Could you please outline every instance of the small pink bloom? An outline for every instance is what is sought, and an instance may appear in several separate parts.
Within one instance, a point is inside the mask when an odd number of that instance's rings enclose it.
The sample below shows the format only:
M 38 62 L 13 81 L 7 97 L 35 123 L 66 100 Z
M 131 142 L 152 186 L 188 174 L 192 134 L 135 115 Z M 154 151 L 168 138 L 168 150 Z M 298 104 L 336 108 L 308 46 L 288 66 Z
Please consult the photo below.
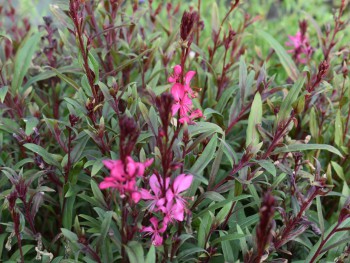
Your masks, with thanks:
M 175 201 L 179 206 L 180 204 L 183 208 L 185 206 L 186 202 L 182 196 L 180 194 L 190 188 L 193 179 L 193 175 L 180 174 L 180 175 L 176 177 L 171 188 L 169 188 L 166 194 L 166 195 L 168 202 Z
M 168 78 L 168 82 L 173 83 L 177 82 L 181 75 L 182 71 L 182 69 L 180 65 L 176 65 L 173 70 L 173 75 Z
M 103 181 L 99 185 L 100 189 L 113 188 L 117 189 L 120 193 L 120 197 L 124 197 L 127 193 L 136 204 L 141 198 L 141 193 L 139 193 L 136 183 L 136 176 L 143 176 L 145 169 L 153 163 L 153 159 L 148 160 L 143 163 L 139 162 L 135 162 L 130 156 L 126 157 L 124 164 L 121 160 L 104 160 L 103 163 L 111 172 L 109 177 L 105 177 Z
M 165 215 L 164 220 L 166 223 L 174 221 L 174 220 L 179 221 L 183 221 L 184 219 L 184 215 L 185 209 L 183 205 L 181 204 L 170 202 L 168 201 L 165 211 L 164 210 Z
M 180 118 L 179 121 L 181 123 L 185 123 L 185 122 L 189 124 L 194 124 L 193 120 L 199 118 L 203 117 L 203 114 L 201 110 L 197 109 L 193 111 L 192 112 L 189 116 L 187 115 Z
M 162 177 L 160 177 L 161 182 L 159 182 L 158 178 L 154 173 L 150 178 L 149 182 L 150 184 L 151 190 L 153 191 L 154 195 L 152 195 L 150 191 L 145 189 L 141 189 L 140 194 L 141 192 L 141 198 L 144 200 L 151 200 L 149 209 L 150 211 L 154 211 L 156 207 L 160 209 L 162 209 L 165 203 L 165 199 L 162 195 L 162 189 L 164 186 L 164 182 Z M 165 189 L 168 189 L 170 180 L 168 177 L 165 182 Z
M 181 117 L 186 116 L 190 111 L 192 107 L 192 101 L 188 96 L 184 89 L 183 85 L 182 85 L 178 83 L 174 84 L 171 90 L 171 92 L 174 98 L 175 102 L 172 107 L 172 113 L 174 117 L 177 113 L 179 110 L 180 116 Z
M 310 45 L 309 40 L 307 36 L 302 34 L 299 30 L 295 36 L 288 36 L 289 40 L 289 41 L 285 43 L 285 45 L 294 48 L 292 49 L 287 51 L 288 53 L 292 53 L 295 60 L 299 63 L 305 64 L 311 56 L 313 52 L 313 48 Z
M 163 226 L 160 228 L 158 219 L 156 217 L 152 217 L 150 220 L 152 226 L 147 227 L 143 227 L 141 231 L 144 232 L 146 232 L 146 235 L 152 235 L 152 244 L 155 246 L 161 246 L 163 243 L 163 239 L 161 235 L 163 233 L 164 233 L 167 227 L 167 226 L 163 221 Z
M 136 192 L 132 192 L 131 197 L 134 202 L 137 203 L 140 201 L 141 197 L 141 193 L 134 191 Z

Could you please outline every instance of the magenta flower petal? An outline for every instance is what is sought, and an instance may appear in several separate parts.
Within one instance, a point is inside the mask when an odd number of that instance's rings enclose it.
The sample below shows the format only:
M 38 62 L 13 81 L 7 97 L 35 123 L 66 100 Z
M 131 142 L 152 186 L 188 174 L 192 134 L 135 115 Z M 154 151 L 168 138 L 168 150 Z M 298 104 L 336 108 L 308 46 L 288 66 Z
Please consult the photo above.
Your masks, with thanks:
M 191 185 L 193 178 L 193 176 L 192 175 L 180 174 L 179 176 L 175 178 L 173 186 L 175 194 L 178 194 L 188 189 Z
M 184 97 L 185 93 L 183 85 L 179 83 L 175 83 L 172 87 L 171 89 L 171 93 L 175 101 L 179 101 L 180 100 Z
M 104 160 L 102 161 L 105 166 L 109 169 L 113 169 L 113 168 L 116 164 L 118 161 L 112 160 Z
M 150 178 L 149 182 L 150 184 L 150 186 L 153 192 L 156 196 L 160 196 L 159 195 L 161 192 L 160 185 L 157 177 L 154 173 Z
M 159 234 L 155 234 L 152 239 L 153 239 L 152 245 L 153 244 L 155 246 L 161 246 L 163 243 L 163 239 Z
M 141 193 L 137 192 L 133 192 L 131 196 L 132 200 L 136 203 L 138 203 L 140 201 L 141 197 Z
M 186 73 L 185 80 L 185 85 L 189 85 L 190 82 L 196 73 L 195 71 L 189 71 Z
M 143 200 L 153 200 L 154 198 L 154 197 L 149 191 L 145 189 L 141 189 L 140 191 L 141 197 Z
M 174 68 L 174 74 L 178 76 L 182 73 L 182 69 L 180 65 L 176 65 Z

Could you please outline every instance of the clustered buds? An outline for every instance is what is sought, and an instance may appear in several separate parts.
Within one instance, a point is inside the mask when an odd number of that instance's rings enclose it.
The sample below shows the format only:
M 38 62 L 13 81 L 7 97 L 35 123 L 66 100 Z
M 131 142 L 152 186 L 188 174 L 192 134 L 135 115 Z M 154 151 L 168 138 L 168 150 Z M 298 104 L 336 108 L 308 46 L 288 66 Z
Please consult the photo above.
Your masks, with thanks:
M 169 93 L 162 93 L 161 96 L 157 97 L 156 100 L 156 104 L 162 124 L 163 128 L 167 128 L 169 125 L 170 119 L 172 115 L 172 108 L 174 101 L 173 96 Z
M 196 23 L 198 20 L 198 13 L 196 12 L 189 12 L 185 11 L 182 17 L 180 28 L 180 36 L 183 42 L 187 42 L 188 44 L 187 43 L 188 46 L 192 43 L 193 39 L 193 34 L 192 34 L 195 28 Z
M 133 149 L 135 145 L 140 132 L 138 127 L 134 119 L 124 115 L 119 119 L 120 135 L 120 156 L 121 160 L 123 160 L 128 156 L 130 156 Z

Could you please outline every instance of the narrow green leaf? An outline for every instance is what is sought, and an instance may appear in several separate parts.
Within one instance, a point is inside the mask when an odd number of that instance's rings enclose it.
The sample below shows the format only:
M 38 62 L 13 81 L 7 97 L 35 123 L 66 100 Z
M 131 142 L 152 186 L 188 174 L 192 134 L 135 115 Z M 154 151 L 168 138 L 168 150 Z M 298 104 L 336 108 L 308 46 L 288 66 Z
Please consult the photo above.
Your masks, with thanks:
M 77 91 L 78 91 L 80 87 L 74 80 L 63 74 L 61 72 L 54 68 L 50 68 L 57 74 L 58 77 L 67 83 L 71 86 Z
M 42 33 L 38 31 L 38 33 L 33 34 L 23 42 L 22 43 L 20 47 L 19 46 L 18 51 L 16 54 L 14 65 L 14 75 L 13 75 L 11 88 L 14 93 L 20 89 L 22 85 L 23 81 L 24 78 L 28 70 L 34 54 L 41 38 Z
M 69 240 L 72 242 L 77 242 L 78 240 L 78 236 L 76 234 L 69 230 L 64 228 L 61 228 L 61 231 L 64 236 Z
M 275 177 L 276 177 L 276 170 L 275 166 L 272 161 L 266 160 L 261 160 L 257 161 L 258 164 L 268 172 Z
M 125 248 L 128 255 L 128 256 L 130 263 L 144 263 L 144 253 L 142 245 L 138 242 L 134 241 L 132 241 L 128 243 L 128 244 Z
M 341 111 L 339 110 L 338 109 L 335 120 L 335 125 L 334 140 L 335 144 L 339 147 L 343 146 L 343 126 L 342 122 Z
M 320 144 L 291 144 L 293 145 L 289 145 L 275 149 L 272 154 L 276 154 L 290 152 L 294 152 L 312 150 L 326 150 L 335 154 L 341 157 L 343 157 L 339 150 L 338 150 L 334 147 L 330 145 Z
M 195 219 L 199 217 L 202 217 L 205 213 L 209 211 L 213 211 L 214 212 L 215 210 L 224 206 L 228 203 L 246 199 L 252 197 L 251 195 L 241 195 L 237 196 L 229 197 L 227 199 L 219 202 L 203 209 L 197 214 L 195 214 L 193 215 L 193 219 Z
M 0 87 L 0 102 L 3 103 L 4 101 L 9 88 L 9 86 L 2 86 L 4 87 Z
M 217 34 L 219 30 L 220 26 L 220 24 L 219 11 L 217 3 L 214 1 L 212 5 L 211 14 L 211 26 L 214 33 Z
M 93 71 L 95 76 L 94 83 L 95 84 L 97 84 L 99 81 L 99 64 L 97 60 L 95 58 L 91 53 L 90 51 L 88 54 L 88 60 L 89 68 Z
M 300 92 L 303 86 L 305 81 L 305 77 L 298 79 L 289 91 L 288 94 L 281 104 L 280 110 L 277 118 L 275 127 L 280 124 L 285 122 L 290 116 L 292 109 L 293 104 L 297 99 Z
M 251 144 L 253 145 L 251 146 L 256 146 L 259 142 L 259 134 L 257 130 L 256 125 L 261 124 L 262 118 L 262 101 L 260 93 L 256 92 L 252 105 L 248 120 L 248 126 L 246 132 L 246 147 L 247 147 Z
M 322 206 L 320 196 L 317 196 L 316 198 L 316 202 L 318 218 L 319 223 L 321 232 L 323 235 L 325 228 L 324 223 L 324 219 L 322 211 Z
M 268 42 L 273 49 L 274 49 L 280 60 L 288 75 L 293 81 L 297 80 L 300 73 L 296 66 L 294 62 L 280 43 L 276 40 L 268 33 L 258 29 L 257 34 L 261 37 Z
M 150 248 L 148 253 L 147 254 L 145 261 L 145 263 L 156 263 L 156 251 L 154 246 L 152 245 Z
M 219 243 L 223 241 L 231 241 L 240 239 L 246 237 L 247 235 L 240 233 L 232 233 L 234 234 L 229 234 L 222 237 L 218 238 L 211 242 L 211 245 L 214 245 Z
M 222 248 L 224 256 L 225 262 L 235 262 L 234 253 L 234 249 L 230 242 L 231 241 L 221 241 Z M 224 237 L 227 236 L 227 235 L 226 231 L 219 231 L 220 237 Z
M 241 96 L 240 97 L 241 101 L 241 105 L 243 105 L 245 97 L 246 97 L 247 79 L 247 67 L 244 58 L 244 56 L 240 56 L 239 67 L 239 87 Z
M 34 152 L 42 157 L 45 162 L 51 165 L 53 165 L 57 167 L 61 167 L 60 166 L 59 162 L 55 159 L 53 154 L 51 154 L 46 150 L 40 146 L 32 143 L 27 143 L 23 145 L 26 148 Z
M 190 170 L 190 173 L 194 175 L 196 175 L 201 174 L 201 173 L 207 166 L 212 159 L 215 153 L 216 148 L 218 139 L 216 133 L 211 139 L 205 148 L 201 155 L 194 164 Z
M 346 181 L 343 169 L 337 162 L 331 161 L 331 164 L 337 175 L 344 181 Z

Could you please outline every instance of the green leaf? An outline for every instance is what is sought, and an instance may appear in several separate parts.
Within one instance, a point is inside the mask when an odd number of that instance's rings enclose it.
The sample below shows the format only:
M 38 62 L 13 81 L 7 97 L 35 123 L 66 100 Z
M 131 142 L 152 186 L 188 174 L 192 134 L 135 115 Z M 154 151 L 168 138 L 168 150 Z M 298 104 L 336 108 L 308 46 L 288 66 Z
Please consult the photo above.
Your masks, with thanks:
M 72 242 L 77 242 L 78 240 L 78 236 L 73 232 L 67 229 L 63 228 L 61 228 L 61 231 L 64 236 L 69 240 Z
M 88 62 L 89 68 L 93 71 L 95 76 L 94 82 L 95 86 L 99 81 L 99 64 L 97 60 L 95 58 L 91 53 L 90 51 L 88 54 Z
M 207 251 L 205 249 L 197 247 L 193 247 L 195 248 L 190 248 L 182 251 L 178 254 L 177 258 L 181 263 L 181 261 L 184 262 L 188 262 L 184 260 L 184 258 L 189 256 L 193 254 L 202 253 L 207 253 Z M 194 258 L 198 259 L 198 256 L 194 256 Z
M 61 72 L 54 68 L 50 68 L 57 74 L 58 77 L 67 83 L 71 86 L 77 91 L 78 91 L 80 87 L 74 80 L 63 74 Z
M 201 221 L 198 232 L 198 246 L 202 248 L 205 248 L 206 246 L 205 242 L 206 238 L 210 231 L 212 223 L 213 223 L 213 215 L 210 211 L 206 211 L 205 215 L 199 219 L 201 220 Z
M 334 140 L 335 144 L 339 147 L 343 146 L 343 126 L 342 122 L 341 111 L 339 110 L 338 109 L 337 114 L 335 120 L 335 125 Z
M 306 258 L 305 262 L 311 262 L 311 259 L 315 256 L 318 249 L 320 245 L 324 238 L 325 237 L 326 237 L 331 233 L 338 223 L 336 222 L 326 231 L 324 235 L 320 237 L 319 241 L 315 244 L 309 253 L 307 258 Z M 347 234 L 348 231 L 340 231 L 342 232 L 337 232 L 332 235 L 324 245 L 323 248 L 330 247 L 337 242 L 341 241 L 343 237 L 343 236 Z M 339 228 L 349 227 L 350 225 L 350 218 L 349 218 L 340 224 Z M 324 251 L 318 254 L 318 255 L 313 262 L 319 262 L 318 260 L 327 252 L 323 250 L 321 251 Z
M 107 207 L 107 205 L 104 199 L 104 197 L 96 182 L 93 180 L 92 179 L 90 183 L 94 198 L 98 201 L 98 203 L 106 207 Z
M 0 234 L 0 258 L 2 258 L 2 254 L 5 247 L 4 242 L 5 244 L 5 240 L 8 234 L 6 233 L 2 233 L 4 234 Z
M 273 161 L 265 160 L 260 160 L 256 162 L 258 163 L 258 164 L 268 172 L 275 177 L 276 177 L 276 170 L 275 165 L 271 162 Z
M 23 80 L 28 70 L 34 54 L 41 38 L 42 33 L 38 31 L 38 33 L 33 34 L 28 38 L 24 41 L 23 41 L 16 54 L 14 65 L 14 75 L 13 75 L 11 88 L 14 93 L 18 91 L 21 87 L 23 82 Z
M 291 144 L 293 145 L 289 145 L 275 149 L 272 154 L 286 153 L 291 152 L 305 151 L 310 150 L 326 150 L 335 154 L 341 157 L 343 157 L 339 150 L 338 150 L 334 147 L 330 145 L 320 144 Z
M 232 234 L 228 234 L 222 237 L 218 238 L 211 242 L 211 245 L 214 245 L 219 243 L 223 241 L 229 241 L 236 240 L 246 237 L 247 235 L 240 233 L 242 234 L 238 233 L 234 233 Z
M 73 219 L 75 214 L 74 205 L 76 197 L 76 195 L 72 195 L 74 196 L 64 197 L 66 199 L 63 213 L 62 222 L 63 227 L 67 229 L 71 229 L 73 223 Z
M 203 216 L 206 212 L 210 211 L 214 211 L 213 212 L 217 209 L 222 207 L 226 205 L 227 203 L 234 202 L 252 197 L 251 195 L 240 195 L 238 196 L 228 197 L 228 198 L 224 200 L 212 205 L 201 210 L 198 214 L 194 214 L 193 217 L 193 219 L 199 218 Z
M 286 122 L 290 117 L 292 109 L 293 104 L 297 99 L 300 92 L 303 86 L 305 81 L 305 77 L 301 78 L 300 77 L 296 83 L 295 81 L 295 83 L 289 91 L 288 94 L 281 104 L 280 110 L 277 118 L 275 127 L 277 127 L 276 125 L 280 125 L 282 123 Z
M 213 31 L 217 34 L 219 31 L 220 27 L 219 10 L 216 2 L 214 1 L 212 5 L 211 14 L 211 26 Z
M 33 132 L 33 128 L 35 128 L 39 122 L 39 120 L 37 118 L 33 117 L 28 117 L 30 118 L 25 118 L 23 119 L 26 124 L 26 128 L 25 131 L 26 135 L 30 136 Z
M 259 142 L 259 134 L 256 127 L 259 124 L 261 124 L 262 118 L 262 101 L 260 93 L 257 92 L 255 95 L 250 112 L 248 120 L 248 126 L 246 132 L 246 147 L 247 147 L 251 144 L 253 145 L 251 146 L 256 146 Z
M 221 143 L 218 150 L 216 154 L 216 156 L 212 165 L 211 171 L 209 177 L 209 182 L 208 184 L 210 188 L 214 183 L 217 176 L 217 174 L 219 170 L 221 162 L 223 156 L 224 148 L 225 147 L 223 142 L 221 142 Z
M 79 141 L 78 144 L 76 144 L 71 152 L 71 161 L 73 165 L 79 161 L 81 157 L 87 143 L 90 138 L 89 136 L 85 135 L 84 134 L 82 138 L 82 136 L 79 137 Z
M 222 248 L 224 256 L 225 262 L 235 262 L 234 253 L 234 248 L 231 244 L 230 241 L 221 241 Z M 225 237 L 227 235 L 226 231 L 219 231 L 220 237 Z
M 281 63 L 286 71 L 288 75 L 293 81 L 297 80 L 300 73 L 297 67 L 294 62 L 280 43 L 276 40 L 269 34 L 268 33 L 258 29 L 257 34 L 261 37 L 268 42 L 270 46 L 274 49 L 279 58 Z
M 224 134 L 224 133 L 221 127 L 213 123 L 205 122 L 197 122 L 196 125 L 190 125 L 188 128 L 189 133 L 193 138 L 193 136 L 207 132 L 217 133 Z
M 34 152 L 42 157 L 44 161 L 48 164 L 53 165 L 59 168 L 60 166 L 59 162 L 55 159 L 54 155 L 49 153 L 49 152 L 40 146 L 32 143 L 27 143 L 23 145 L 26 148 Z
M 20 256 L 20 252 L 18 248 L 15 253 L 12 254 L 11 258 L 7 261 L 5 262 L 13 261 L 16 262 L 20 262 L 18 261 L 21 257 Z M 22 252 L 24 257 L 29 251 L 33 249 L 34 252 L 34 245 L 22 245 Z
M 324 219 L 322 211 L 322 206 L 320 196 L 316 196 L 316 202 L 318 218 L 319 223 L 321 232 L 323 235 L 325 228 L 324 223 Z
M 217 143 L 218 139 L 216 134 L 215 134 L 205 148 L 201 155 L 194 164 L 190 170 L 190 173 L 194 175 L 196 175 L 201 174 L 213 158 L 217 145 Z
M 344 174 L 343 168 L 336 162 L 332 161 L 331 160 L 331 164 L 337 175 L 344 181 L 346 181 Z
M 241 96 L 240 97 L 242 106 L 243 105 L 245 97 L 246 97 L 247 81 L 247 67 L 244 58 L 244 56 L 240 56 L 239 67 L 239 87 Z
M 156 251 L 154 246 L 152 245 L 150 248 L 148 253 L 147 254 L 145 261 L 145 263 L 156 263 Z
M 97 243 L 101 243 L 104 242 L 107 236 L 109 230 L 111 226 L 113 212 L 109 211 L 107 211 L 101 225 L 100 237 L 98 239 Z
M 125 248 L 128 255 L 128 256 L 130 263 L 144 263 L 144 253 L 142 245 L 138 242 L 134 241 L 132 241 L 128 243 L 128 244 Z
M 309 125 L 311 136 L 316 139 L 316 142 L 320 142 L 318 140 L 319 124 L 318 126 L 317 116 L 315 110 L 315 108 L 313 107 L 310 112 L 309 117 L 310 118 Z
M 0 102 L 3 103 L 4 101 L 9 88 L 9 86 L 2 86 L 4 87 L 0 87 Z

